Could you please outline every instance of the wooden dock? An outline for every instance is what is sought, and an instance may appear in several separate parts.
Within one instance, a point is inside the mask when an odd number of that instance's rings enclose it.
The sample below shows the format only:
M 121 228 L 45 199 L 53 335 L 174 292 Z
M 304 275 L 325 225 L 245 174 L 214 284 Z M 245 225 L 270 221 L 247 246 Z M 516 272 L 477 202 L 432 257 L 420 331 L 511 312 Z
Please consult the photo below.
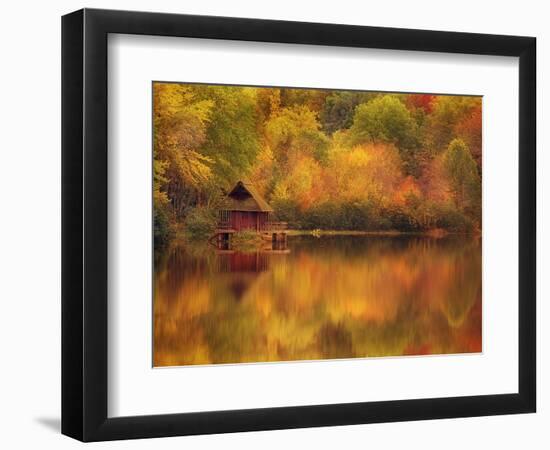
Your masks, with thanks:
M 218 249 L 230 249 L 231 247 L 232 235 L 240 231 L 250 231 L 258 233 L 265 241 L 271 242 L 279 247 L 286 247 L 287 241 L 287 222 L 265 222 L 261 227 L 242 230 L 237 230 L 231 226 L 231 224 L 227 222 L 220 222 L 209 241 L 212 245 L 216 245 Z

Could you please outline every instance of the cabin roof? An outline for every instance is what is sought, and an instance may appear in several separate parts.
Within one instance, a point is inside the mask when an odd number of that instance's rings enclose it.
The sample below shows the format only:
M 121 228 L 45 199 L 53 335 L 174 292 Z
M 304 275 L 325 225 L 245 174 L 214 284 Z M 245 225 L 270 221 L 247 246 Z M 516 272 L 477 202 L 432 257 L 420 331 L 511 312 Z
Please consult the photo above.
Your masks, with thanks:
M 224 209 L 230 211 L 266 212 L 272 212 L 273 210 L 269 204 L 267 203 L 250 182 L 241 180 L 237 182 L 228 194 L 225 202 Z

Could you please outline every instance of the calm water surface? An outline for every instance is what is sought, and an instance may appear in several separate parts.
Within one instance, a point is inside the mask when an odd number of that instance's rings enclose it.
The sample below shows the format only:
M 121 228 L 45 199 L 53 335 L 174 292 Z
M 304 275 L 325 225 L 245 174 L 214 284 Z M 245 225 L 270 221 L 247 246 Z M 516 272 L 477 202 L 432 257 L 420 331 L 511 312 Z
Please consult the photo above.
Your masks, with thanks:
M 173 245 L 155 262 L 154 314 L 154 366 L 161 366 L 323 359 L 481 352 L 481 241 L 477 238 L 451 236 L 446 238 L 410 237 L 336 236 L 330 237 L 289 236 L 288 251 L 224 252 L 208 246 Z

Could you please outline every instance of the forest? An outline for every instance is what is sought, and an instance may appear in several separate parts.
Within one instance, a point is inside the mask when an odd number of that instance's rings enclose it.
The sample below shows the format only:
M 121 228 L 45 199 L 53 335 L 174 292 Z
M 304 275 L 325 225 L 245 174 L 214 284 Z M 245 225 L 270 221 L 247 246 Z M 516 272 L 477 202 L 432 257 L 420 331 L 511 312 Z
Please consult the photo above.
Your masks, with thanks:
M 481 229 L 482 129 L 482 97 L 446 95 L 386 93 L 356 91 L 228 86 L 154 82 L 153 87 L 153 170 L 154 233 L 156 247 L 162 245 L 181 232 L 192 237 L 205 237 L 215 228 L 218 208 L 228 190 L 239 180 L 248 179 L 273 207 L 276 220 L 287 221 L 290 228 L 297 230 L 331 230 L 429 232 L 435 230 L 457 233 L 479 233 Z

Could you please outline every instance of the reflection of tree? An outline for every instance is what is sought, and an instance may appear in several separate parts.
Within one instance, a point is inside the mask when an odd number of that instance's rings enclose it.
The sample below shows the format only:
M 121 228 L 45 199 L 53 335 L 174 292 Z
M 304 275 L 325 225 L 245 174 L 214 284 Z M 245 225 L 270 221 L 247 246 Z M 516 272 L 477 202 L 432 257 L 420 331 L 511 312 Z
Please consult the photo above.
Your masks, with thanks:
M 330 322 L 321 326 L 318 335 L 318 344 L 323 357 L 328 359 L 335 358 L 347 358 L 355 356 L 353 352 L 353 347 L 352 336 L 350 332 L 342 323 L 334 324 Z
M 450 237 L 443 239 L 400 237 L 293 238 L 291 255 L 266 254 L 263 262 L 252 256 L 235 255 L 233 263 L 226 267 L 240 270 L 220 272 L 219 255 L 180 249 L 157 265 L 155 288 L 155 363 L 159 365 L 267 361 L 480 351 L 481 339 L 481 255 L 479 242 Z M 269 270 L 252 270 L 268 266 Z
M 457 327 L 463 324 L 470 310 L 480 295 L 481 284 L 478 277 L 481 272 L 481 256 L 478 251 L 476 255 L 472 255 L 462 256 L 460 261 L 455 265 L 451 275 L 452 282 L 450 284 L 445 300 L 442 304 L 442 309 L 450 325 L 454 327 Z

